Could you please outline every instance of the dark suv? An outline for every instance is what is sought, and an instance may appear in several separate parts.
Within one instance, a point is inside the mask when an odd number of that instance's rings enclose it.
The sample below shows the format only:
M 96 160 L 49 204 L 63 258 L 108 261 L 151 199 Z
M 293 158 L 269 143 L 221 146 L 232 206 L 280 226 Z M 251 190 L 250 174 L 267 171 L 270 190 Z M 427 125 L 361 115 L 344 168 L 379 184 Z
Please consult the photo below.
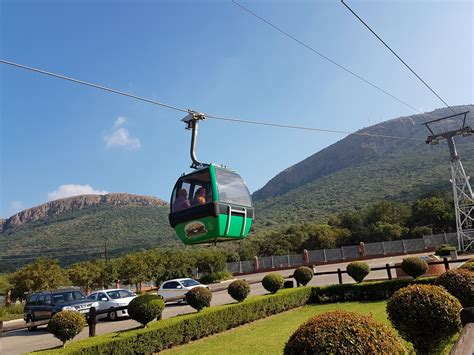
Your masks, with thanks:
M 60 312 L 62 310 L 74 310 L 86 315 L 88 314 L 91 307 L 96 306 L 97 308 L 97 302 L 90 301 L 79 289 L 61 289 L 57 290 L 37 292 L 32 294 L 25 305 L 24 312 L 24 319 L 27 323 L 49 319 L 56 313 Z M 31 331 L 35 330 L 37 326 L 27 328 Z

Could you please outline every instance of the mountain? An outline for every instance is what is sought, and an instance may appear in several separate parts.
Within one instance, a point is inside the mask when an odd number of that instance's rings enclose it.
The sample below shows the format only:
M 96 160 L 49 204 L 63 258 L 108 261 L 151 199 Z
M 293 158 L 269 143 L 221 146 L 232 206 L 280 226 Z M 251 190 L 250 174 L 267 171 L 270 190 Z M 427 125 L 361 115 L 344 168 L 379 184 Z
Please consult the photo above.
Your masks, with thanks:
M 437 117 L 443 117 L 452 114 L 448 109 L 439 109 L 429 113 L 393 119 L 357 131 L 363 133 L 404 137 L 409 139 L 398 139 L 368 136 L 351 135 L 305 159 L 280 173 L 253 195 L 255 203 L 257 218 L 253 228 L 258 231 L 304 221 L 325 222 L 333 214 L 355 207 L 363 207 L 383 199 L 410 202 L 424 194 L 439 190 L 451 191 L 448 148 L 446 142 L 433 146 L 426 145 L 425 141 L 428 132 L 422 123 Z M 107 255 L 111 257 L 138 250 L 159 247 L 178 247 L 182 246 L 168 222 L 169 206 L 162 200 L 152 197 L 127 194 L 77 196 L 54 201 L 20 212 L 5 220 L 0 220 L 0 271 L 13 270 L 41 255 L 58 258 L 64 266 L 78 261 L 103 257 L 107 248 Z M 455 138 L 459 154 L 468 173 L 474 174 L 474 137 Z M 474 126 L 474 105 L 454 106 L 455 112 L 470 111 L 467 122 Z
M 168 203 L 160 199 L 153 197 L 138 195 L 134 195 L 126 193 L 113 193 L 104 195 L 81 195 L 55 200 L 20 212 L 5 220 L 0 220 L 0 233 L 25 224 L 42 220 L 46 218 L 60 215 L 65 213 L 83 209 L 93 206 L 104 205 L 109 205 L 116 206 L 120 205 L 153 206 L 164 206 Z
M 82 195 L 49 202 L 45 204 L 22 211 L 3 221 L 0 234 L 0 270 L 12 270 L 42 255 L 58 258 L 64 266 L 81 260 L 94 259 L 104 255 L 106 246 L 108 256 L 114 256 L 133 251 L 164 246 L 175 246 L 180 244 L 168 222 L 169 207 L 165 201 L 152 197 L 121 193 L 114 193 L 105 195 Z
M 264 187 L 253 194 L 257 212 L 256 229 L 272 226 L 309 220 L 323 222 L 331 215 L 352 207 L 362 207 L 382 199 L 409 201 L 426 193 L 439 189 L 450 191 L 449 151 L 446 142 L 433 146 L 426 145 L 425 140 L 429 132 L 422 123 L 431 120 L 451 115 L 450 109 L 444 108 L 427 113 L 392 119 L 358 131 L 360 133 L 405 137 L 410 139 L 398 139 L 355 135 L 351 135 L 286 169 L 270 180 Z M 455 138 L 459 154 L 467 172 L 474 174 L 474 137 Z M 457 112 L 470 111 L 466 122 L 474 125 L 474 105 L 464 105 L 452 107 Z

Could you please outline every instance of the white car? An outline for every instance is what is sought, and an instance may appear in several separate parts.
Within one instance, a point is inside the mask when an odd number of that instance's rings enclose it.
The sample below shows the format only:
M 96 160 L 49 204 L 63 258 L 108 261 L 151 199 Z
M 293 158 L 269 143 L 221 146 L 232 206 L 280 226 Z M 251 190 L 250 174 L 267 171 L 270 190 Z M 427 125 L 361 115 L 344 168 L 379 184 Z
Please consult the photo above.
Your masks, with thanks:
M 157 294 L 161 297 L 166 301 L 172 298 L 179 297 L 182 299 L 179 301 L 183 301 L 187 292 L 192 289 L 198 287 L 205 287 L 209 289 L 207 285 L 202 284 L 195 280 L 190 278 L 181 278 L 179 279 L 167 280 L 161 284 L 158 290 Z
M 106 314 L 109 320 L 114 321 L 121 317 L 128 317 L 128 313 L 127 309 L 116 311 L 113 309 L 117 307 L 128 306 L 131 300 L 137 297 L 136 294 L 125 289 L 107 289 L 95 291 L 88 296 L 87 298 L 98 302 L 99 304 L 98 310 L 103 310 L 107 309 L 111 310 Z

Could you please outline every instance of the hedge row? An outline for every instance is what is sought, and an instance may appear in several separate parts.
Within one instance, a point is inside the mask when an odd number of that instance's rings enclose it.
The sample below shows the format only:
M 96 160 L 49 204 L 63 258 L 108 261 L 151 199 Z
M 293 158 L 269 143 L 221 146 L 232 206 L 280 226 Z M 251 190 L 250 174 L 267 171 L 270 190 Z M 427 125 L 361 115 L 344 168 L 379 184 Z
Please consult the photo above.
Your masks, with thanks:
M 433 284 L 437 277 L 428 277 L 415 280 L 411 279 L 398 279 L 386 281 L 378 281 L 366 282 L 355 284 L 339 284 L 312 288 L 311 303 L 339 302 L 352 301 L 369 301 L 389 299 L 397 290 L 414 283 L 421 284 Z
M 150 323 L 147 328 L 117 333 L 111 333 L 71 343 L 64 349 L 47 350 L 46 353 L 91 354 L 111 354 L 152 353 L 217 333 L 278 313 L 305 305 L 310 301 L 311 287 L 300 288 L 281 290 L 278 294 L 253 297 L 240 303 L 209 308 L 199 313 L 195 313 Z
M 111 333 L 71 343 L 64 349 L 47 350 L 46 353 L 89 354 L 108 354 L 153 353 L 230 329 L 244 324 L 311 303 L 375 300 L 388 299 L 395 291 L 412 283 L 433 284 L 435 277 L 412 280 L 400 279 L 388 281 L 368 282 L 357 284 L 347 284 L 318 287 L 303 287 L 281 290 L 275 294 L 251 297 L 239 303 L 208 308 L 198 313 L 189 314 L 149 323 L 148 328 L 115 333 Z

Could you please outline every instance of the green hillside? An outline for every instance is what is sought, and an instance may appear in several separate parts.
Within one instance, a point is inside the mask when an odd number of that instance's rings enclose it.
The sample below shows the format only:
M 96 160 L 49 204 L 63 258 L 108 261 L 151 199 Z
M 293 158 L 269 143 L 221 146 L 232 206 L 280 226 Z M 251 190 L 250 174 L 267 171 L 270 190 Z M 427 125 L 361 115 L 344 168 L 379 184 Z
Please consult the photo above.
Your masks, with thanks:
M 0 234 L 0 245 L 2 245 L 0 257 L 0 270 L 7 271 L 16 269 L 20 265 L 30 262 L 36 257 L 43 255 L 51 256 L 59 259 L 64 266 L 82 260 L 95 259 L 104 255 L 105 240 L 109 256 L 114 256 L 128 252 L 163 246 L 181 245 L 168 223 L 169 206 L 111 205 L 103 204 L 65 212 L 59 215 L 28 223 L 7 230 Z
M 282 195 L 268 198 L 256 202 L 257 218 L 255 225 L 256 230 L 279 225 L 304 221 L 326 222 L 328 217 L 333 214 L 352 207 L 363 207 L 383 199 L 402 201 L 412 201 L 425 193 L 437 190 L 451 191 L 449 160 L 449 154 L 446 144 L 441 144 L 435 147 L 423 146 L 424 150 L 417 147 L 401 150 L 333 173 L 293 189 Z M 459 145 L 458 152 L 462 159 L 466 172 L 474 175 L 474 143 Z

